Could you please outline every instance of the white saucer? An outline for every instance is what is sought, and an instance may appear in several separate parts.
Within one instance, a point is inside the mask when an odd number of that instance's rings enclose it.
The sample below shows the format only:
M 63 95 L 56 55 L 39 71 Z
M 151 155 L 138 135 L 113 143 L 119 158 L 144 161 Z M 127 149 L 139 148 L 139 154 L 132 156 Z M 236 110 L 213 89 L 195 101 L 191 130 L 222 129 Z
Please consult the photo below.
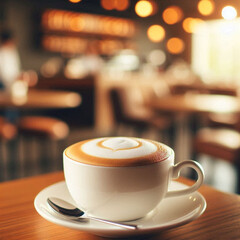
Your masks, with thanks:
M 161 203 L 150 213 L 145 218 L 130 222 L 138 225 L 139 229 L 135 230 L 129 230 L 114 226 L 94 221 L 89 221 L 81 223 L 66 220 L 48 211 L 48 207 L 46 199 L 49 197 L 58 197 L 70 202 L 74 203 L 66 187 L 65 181 L 61 181 L 42 190 L 35 198 L 34 205 L 37 211 L 42 217 L 51 222 L 63 226 L 88 232 L 99 236 L 110 237 L 127 237 L 137 235 L 154 234 L 163 230 L 171 228 L 185 224 L 199 217 L 206 209 L 206 201 L 200 193 L 196 192 L 192 194 L 178 197 L 167 198 L 161 201 Z M 173 181 L 170 185 L 170 190 L 178 190 L 186 187 L 186 185 Z

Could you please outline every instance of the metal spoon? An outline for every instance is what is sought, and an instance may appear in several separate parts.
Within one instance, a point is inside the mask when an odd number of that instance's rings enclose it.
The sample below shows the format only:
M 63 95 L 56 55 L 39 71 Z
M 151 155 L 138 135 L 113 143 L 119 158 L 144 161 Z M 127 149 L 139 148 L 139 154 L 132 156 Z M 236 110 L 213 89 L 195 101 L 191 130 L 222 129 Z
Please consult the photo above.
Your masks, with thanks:
M 72 218 L 81 218 L 85 213 L 81 210 L 77 208 L 73 205 L 61 199 L 53 197 L 47 199 L 47 202 L 52 209 L 56 212 L 64 215 L 65 216 Z M 89 219 L 105 223 L 117 226 L 128 229 L 132 230 L 136 230 L 138 228 L 137 225 L 121 223 L 98 218 L 90 216 L 86 216 L 85 218 L 89 218 Z

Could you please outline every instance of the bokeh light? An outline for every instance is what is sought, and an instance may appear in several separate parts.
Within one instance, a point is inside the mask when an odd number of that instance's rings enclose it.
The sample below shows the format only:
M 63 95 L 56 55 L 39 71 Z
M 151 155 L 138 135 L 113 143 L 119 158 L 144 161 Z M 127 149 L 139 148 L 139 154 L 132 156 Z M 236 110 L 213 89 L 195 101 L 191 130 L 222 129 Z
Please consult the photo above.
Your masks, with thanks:
M 211 0 L 200 0 L 198 3 L 198 10 L 202 15 L 206 16 L 212 14 L 214 10 L 215 6 L 214 2 Z
M 158 25 L 153 25 L 149 27 L 147 31 L 148 38 L 153 42 L 161 42 L 165 37 L 165 30 L 162 26 Z
M 152 50 L 149 54 L 148 56 L 148 60 L 152 65 L 156 66 L 160 66 L 164 64 L 166 60 L 166 55 L 164 51 L 160 49 L 154 49 L 156 50 Z
M 172 54 L 179 54 L 183 52 L 185 48 L 185 45 L 182 39 L 174 37 L 175 38 L 170 38 L 167 42 L 166 46 L 168 51 Z
M 106 10 L 114 10 L 114 9 L 119 11 L 123 11 L 127 9 L 129 6 L 129 0 L 101 0 L 100 3 L 102 7 Z
M 163 19 L 166 23 L 171 25 L 176 23 L 180 21 L 183 17 L 183 12 L 181 8 L 177 6 L 171 6 L 169 7 L 164 10 L 162 15 Z
M 236 18 L 237 14 L 237 12 L 235 8 L 231 6 L 225 6 L 222 10 L 222 16 L 224 19 L 231 20 L 235 18 Z
M 150 16 L 153 12 L 153 6 L 151 2 L 146 0 L 141 0 L 137 2 L 135 6 L 135 11 L 138 16 L 142 17 L 146 17 Z
M 82 1 L 83 0 L 69 0 L 69 2 L 74 3 L 78 3 Z
M 201 19 L 197 18 L 192 18 L 191 17 L 184 19 L 184 20 L 182 25 L 185 32 L 186 31 L 188 33 L 193 33 L 199 25 L 199 24 L 203 24 L 205 22 Z
M 115 9 L 119 11 L 122 11 L 126 10 L 129 6 L 129 0 L 115 0 Z
M 102 7 L 106 10 L 113 10 L 114 8 L 114 0 L 101 0 L 100 3 Z
M 81 32 L 93 34 L 109 35 L 113 36 L 116 35 L 122 37 L 129 37 L 134 35 L 136 30 L 135 25 L 133 21 L 127 19 L 107 16 L 96 15 L 92 14 L 78 13 L 69 11 L 57 10 L 47 10 L 43 13 L 42 20 L 42 26 L 46 29 L 53 31 L 64 32 Z

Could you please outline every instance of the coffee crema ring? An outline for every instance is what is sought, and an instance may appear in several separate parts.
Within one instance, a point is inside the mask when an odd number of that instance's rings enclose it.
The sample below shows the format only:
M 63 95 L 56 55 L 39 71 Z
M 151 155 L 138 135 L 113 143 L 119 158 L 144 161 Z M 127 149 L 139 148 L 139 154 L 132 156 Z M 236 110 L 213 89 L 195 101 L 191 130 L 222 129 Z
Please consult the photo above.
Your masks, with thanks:
M 121 137 L 109 137 L 107 138 L 100 138 L 82 141 L 72 145 L 68 147 L 65 151 L 66 156 L 72 160 L 85 164 L 93 165 L 98 166 L 117 167 L 132 166 L 138 166 L 145 165 L 162 161 L 168 158 L 173 153 L 171 149 L 165 145 L 154 141 L 139 138 Z

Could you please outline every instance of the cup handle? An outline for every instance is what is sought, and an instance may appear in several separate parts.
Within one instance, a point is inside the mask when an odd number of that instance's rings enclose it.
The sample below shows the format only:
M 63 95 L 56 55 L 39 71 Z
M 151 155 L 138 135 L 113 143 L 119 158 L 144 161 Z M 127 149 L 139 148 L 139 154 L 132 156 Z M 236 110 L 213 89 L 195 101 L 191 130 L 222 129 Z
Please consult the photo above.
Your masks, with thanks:
M 190 160 L 188 160 L 180 162 L 173 166 L 172 171 L 172 176 L 170 176 L 174 179 L 176 179 L 179 177 L 181 169 L 185 167 L 189 167 L 194 169 L 197 173 L 198 177 L 197 181 L 191 186 L 185 189 L 175 191 L 171 191 L 167 192 L 165 197 L 173 197 L 182 195 L 189 194 L 195 191 L 202 185 L 204 178 L 204 172 L 202 167 L 198 162 Z

